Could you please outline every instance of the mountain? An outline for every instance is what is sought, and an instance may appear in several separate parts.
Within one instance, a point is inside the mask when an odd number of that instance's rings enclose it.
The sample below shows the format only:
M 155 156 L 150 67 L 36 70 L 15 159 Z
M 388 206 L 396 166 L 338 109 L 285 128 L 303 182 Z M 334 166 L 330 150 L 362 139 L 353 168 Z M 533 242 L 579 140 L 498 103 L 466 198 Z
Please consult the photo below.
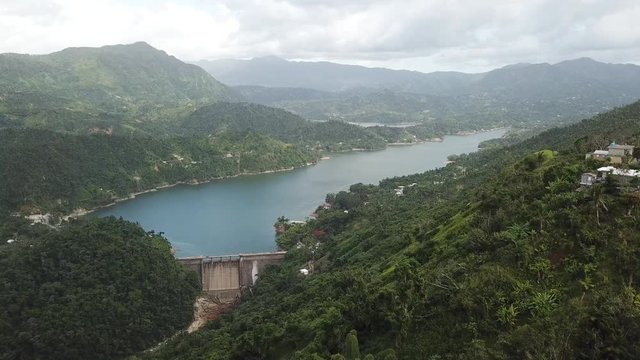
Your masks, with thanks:
M 97 48 L 70 48 L 47 55 L 0 54 L 0 92 L 39 92 L 52 94 L 64 98 L 88 102 L 97 105 L 110 102 L 133 101 L 146 101 L 156 103 L 166 102 L 171 103 L 191 101 L 196 102 L 233 99 L 238 97 L 232 91 L 196 66 L 185 63 L 143 42 L 126 45 L 116 45 Z
M 579 187 L 580 175 L 602 165 L 598 162 L 584 159 L 584 153 L 610 141 L 640 145 L 640 101 L 567 127 L 547 131 L 518 145 L 462 156 L 443 169 L 382 181 L 379 186 L 356 184 L 349 191 L 326 195 L 331 208 L 319 207 L 318 218 L 303 225 L 294 225 L 276 241 L 289 252 L 283 262 L 262 273 L 255 287 L 244 295 L 235 309 L 196 333 L 179 335 L 145 358 L 162 359 L 214 358 L 219 359 L 327 359 L 357 353 L 376 359 L 466 359 L 553 358 L 590 359 L 603 358 L 634 359 L 640 350 L 638 263 L 640 212 L 637 183 L 625 188 L 612 179 L 589 188 Z M 402 197 L 395 195 L 396 187 L 405 186 Z M 301 267 L 310 270 L 307 276 L 300 273 Z
M 216 101 L 230 101 L 241 100 L 240 96 L 195 65 L 187 64 L 143 42 L 133 44 L 106 46 L 98 48 L 70 48 L 47 55 L 0 54 L 0 126 L 28 126 L 57 130 L 80 129 L 85 132 L 94 127 L 103 128 L 143 128 L 150 122 L 172 117 L 196 105 Z

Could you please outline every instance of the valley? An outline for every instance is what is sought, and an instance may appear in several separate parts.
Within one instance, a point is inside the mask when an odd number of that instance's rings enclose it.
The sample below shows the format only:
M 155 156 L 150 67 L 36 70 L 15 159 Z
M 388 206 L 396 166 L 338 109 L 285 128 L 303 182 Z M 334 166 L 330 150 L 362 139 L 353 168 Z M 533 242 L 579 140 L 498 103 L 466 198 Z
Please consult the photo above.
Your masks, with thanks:
M 406 71 L 313 61 L 293 61 L 271 56 L 248 60 L 184 61 L 145 42 L 97 47 L 71 47 L 45 55 L 0 53 L 0 359 L 52 358 L 209 359 L 555 359 L 635 358 L 640 351 L 638 260 L 640 253 L 640 181 L 602 176 L 602 165 L 616 166 L 615 174 L 637 174 L 639 153 L 598 158 L 584 157 L 613 143 L 640 147 L 640 66 L 605 63 L 586 58 L 549 63 L 518 63 L 479 73 Z M 257 281 L 233 282 L 234 306 L 195 332 L 186 332 L 205 276 L 177 263 L 175 257 L 269 251 L 279 248 L 278 262 L 261 268 Z M 51 223 L 31 221 L 47 213 Z

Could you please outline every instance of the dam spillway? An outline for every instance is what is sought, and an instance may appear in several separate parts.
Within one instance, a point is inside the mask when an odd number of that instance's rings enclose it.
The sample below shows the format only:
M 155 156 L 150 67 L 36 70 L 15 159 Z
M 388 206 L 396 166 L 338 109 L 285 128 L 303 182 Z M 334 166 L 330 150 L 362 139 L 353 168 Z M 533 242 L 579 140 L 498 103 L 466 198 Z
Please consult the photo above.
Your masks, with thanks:
M 199 274 L 203 291 L 218 298 L 223 301 L 229 301 L 234 299 L 238 296 L 243 288 L 253 285 L 257 279 L 259 274 L 268 266 L 279 262 L 285 257 L 286 251 L 273 252 L 248 254 L 243 254 L 228 256 L 208 256 L 180 258 L 176 259 L 179 263 L 195 271 Z

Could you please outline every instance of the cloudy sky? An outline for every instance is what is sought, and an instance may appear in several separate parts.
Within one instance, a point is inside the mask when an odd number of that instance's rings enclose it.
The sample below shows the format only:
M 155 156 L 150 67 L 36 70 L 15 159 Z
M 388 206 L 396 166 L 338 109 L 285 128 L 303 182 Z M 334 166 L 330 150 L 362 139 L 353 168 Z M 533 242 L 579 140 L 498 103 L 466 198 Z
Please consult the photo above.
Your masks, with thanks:
M 186 61 L 222 58 L 248 58 L 258 56 L 275 55 L 291 59 L 319 60 L 425 71 L 444 70 L 481 71 L 516 62 L 556 62 L 566 59 L 587 56 L 606 62 L 640 63 L 640 0 L 630 0 L 327 0 L 169 0 L 0 0 L 0 52 L 48 53 L 72 46 L 96 46 L 144 41 Z

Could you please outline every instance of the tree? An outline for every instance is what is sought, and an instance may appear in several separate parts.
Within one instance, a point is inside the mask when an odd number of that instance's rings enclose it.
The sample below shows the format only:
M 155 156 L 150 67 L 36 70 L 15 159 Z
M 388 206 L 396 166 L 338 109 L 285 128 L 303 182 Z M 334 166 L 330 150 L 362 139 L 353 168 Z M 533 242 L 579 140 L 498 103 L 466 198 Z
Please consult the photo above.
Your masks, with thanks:
M 346 339 L 345 350 L 345 358 L 348 360 L 360 360 L 360 354 L 359 347 L 356 330 L 351 330 L 347 335 Z

